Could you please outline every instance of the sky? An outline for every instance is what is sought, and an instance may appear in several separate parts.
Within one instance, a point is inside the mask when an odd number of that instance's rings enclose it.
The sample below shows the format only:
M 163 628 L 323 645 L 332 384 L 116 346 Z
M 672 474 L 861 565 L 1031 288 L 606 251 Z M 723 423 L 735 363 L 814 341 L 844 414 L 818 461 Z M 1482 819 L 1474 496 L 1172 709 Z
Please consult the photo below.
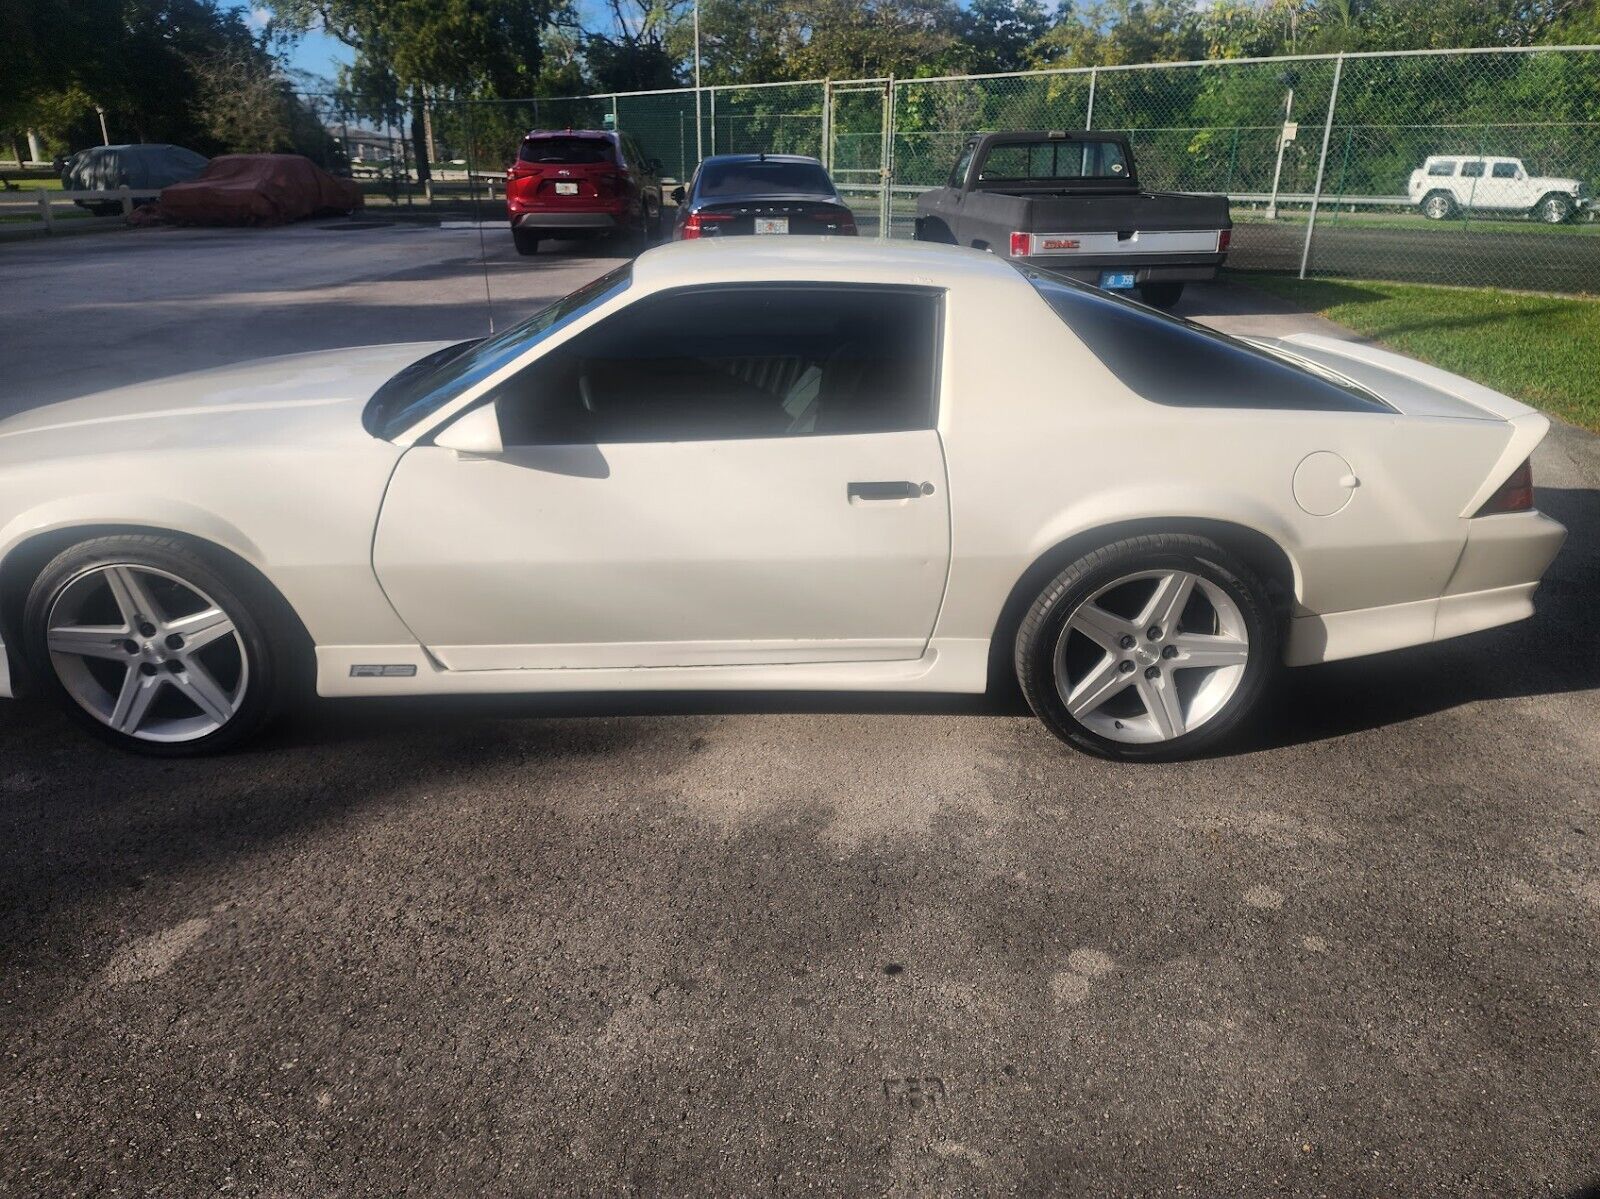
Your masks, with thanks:
M 320 32 L 313 32 L 300 39 L 289 55 L 289 65 L 292 69 L 309 73 L 332 81 L 340 65 L 348 65 L 354 60 L 351 51 L 336 40 Z M 246 20 L 256 30 L 263 28 L 271 16 L 270 7 L 252 6 Z

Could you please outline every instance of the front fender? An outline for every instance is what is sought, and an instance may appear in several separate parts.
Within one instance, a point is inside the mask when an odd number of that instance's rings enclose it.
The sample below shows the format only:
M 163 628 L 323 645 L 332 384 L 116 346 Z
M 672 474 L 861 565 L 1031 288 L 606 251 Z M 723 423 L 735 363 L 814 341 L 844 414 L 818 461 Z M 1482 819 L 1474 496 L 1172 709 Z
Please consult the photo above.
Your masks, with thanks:
M 119 492 L 82 494 L 51 500 L 18 513 L 0 529 L 0 567 L 19 545 L 37 535 L 75 527 L 102 526 L 148 527 L 188 535 L 217 544 L 260 569 L 262 565 L 261 549 L 231 522 L 199 506 L 161 495 Z

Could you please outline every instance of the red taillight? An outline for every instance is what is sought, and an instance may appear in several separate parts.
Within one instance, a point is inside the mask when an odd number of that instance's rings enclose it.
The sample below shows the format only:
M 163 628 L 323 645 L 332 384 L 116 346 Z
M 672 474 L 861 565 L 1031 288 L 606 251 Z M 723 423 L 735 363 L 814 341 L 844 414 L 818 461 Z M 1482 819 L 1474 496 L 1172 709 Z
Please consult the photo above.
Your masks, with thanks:
M 1533 484 L 1530 459 L 1520 465 L 1474 515 L 1478 517 L 1496 514 L 1530 511 L 1534 506 Z
M 840 235 L 853 235 L 857 232 L 853 214 L 848 208 L 826 205 L 811 209 L 807 214 L 812 220 L 835 226 L 834 232 Z
M 1031 234 L 1024 232 L 1012 232 L 1010 236 L 1009 253 L 1011 257 L 1024 257 L 1030 253 L 1031 245 Z
M 683 227 L 682 235 L 683 239 L 698 239 L 716 232 L 715 227 L 707 227 L 734 220 L 732 214 L 704 213 L 692 213 L 687 218 Z
M 1219 252 L 1224 252 L 1229 249 L 1231 242 L 1231 229 L 1224 229 L 1219 232 L 1218 243 L 1217 248 Z

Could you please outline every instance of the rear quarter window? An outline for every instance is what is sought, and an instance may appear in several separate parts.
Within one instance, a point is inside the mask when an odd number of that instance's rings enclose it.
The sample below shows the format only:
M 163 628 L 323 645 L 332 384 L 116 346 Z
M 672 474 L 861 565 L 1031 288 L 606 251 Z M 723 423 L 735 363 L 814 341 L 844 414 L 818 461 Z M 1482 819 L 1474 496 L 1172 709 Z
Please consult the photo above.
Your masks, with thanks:
M 1047 303 L 1098 360 L 1142 399 L 1166 406 L 1250 409 L 1293 409 L 1319 411 L 1390 412 L 1394 410 L 1366 390 L 1323 375 L 1218 332 L 1047 273 L 1021 268 Z

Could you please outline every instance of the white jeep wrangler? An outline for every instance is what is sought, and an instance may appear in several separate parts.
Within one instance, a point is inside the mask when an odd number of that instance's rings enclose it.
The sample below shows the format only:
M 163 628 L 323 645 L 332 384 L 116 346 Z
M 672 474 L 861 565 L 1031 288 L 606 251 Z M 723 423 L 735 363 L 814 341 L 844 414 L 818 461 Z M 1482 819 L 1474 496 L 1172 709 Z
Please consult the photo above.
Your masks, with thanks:
M 1441 221 L 1464 211 L 1519 211 L 1547 223 L 1558 224 L 1593 206 L 1587 184 L 1575 179 L 1535 176 L 1516 158 L 1476 156 L 1431 156 L 1409 177 L 1408 196 L 1426 217 Z

